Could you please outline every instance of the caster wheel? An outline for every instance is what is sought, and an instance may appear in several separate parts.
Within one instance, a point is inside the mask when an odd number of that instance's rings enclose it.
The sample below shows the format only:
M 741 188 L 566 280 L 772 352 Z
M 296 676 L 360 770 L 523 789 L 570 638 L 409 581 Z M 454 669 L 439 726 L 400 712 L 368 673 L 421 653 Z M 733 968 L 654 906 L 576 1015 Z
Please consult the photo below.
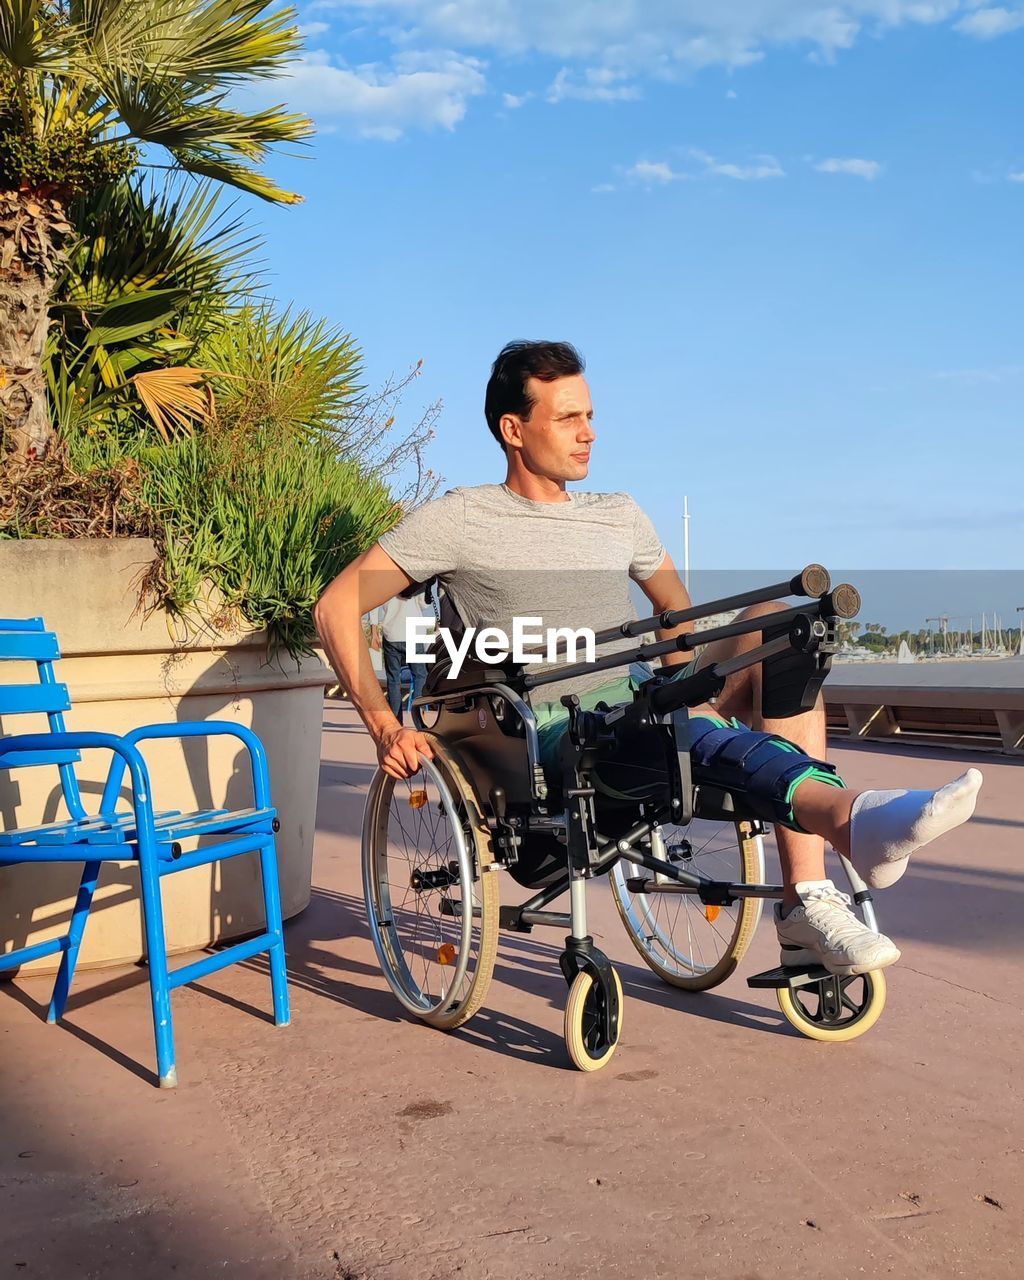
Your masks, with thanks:
M 589 972 L 582 970 L 575 977 L 570 988 L 564 1016 L 564 1037 L 572 1062 L 577 1069 L 588 1072 L 599 1070 L 607 1064 L 617 1048 L 622 1026 L 623 994 L 619 975 L 612 968 L 619 1008 L 618 1025 L 615 1039 L 609 1043 L 604 1030 L 603 1005 L 604 993 Z
M 883 971 L 879 970 L 849 977 L 834 977 L 796 988 L 780 987 L 777 992 L 779 1006 L 786 1019 L 805 1036 L 821 1042 L 845 1042 L 861 1036 L 876 1023 L 884 1008 L 886 996 L 886 985 Z

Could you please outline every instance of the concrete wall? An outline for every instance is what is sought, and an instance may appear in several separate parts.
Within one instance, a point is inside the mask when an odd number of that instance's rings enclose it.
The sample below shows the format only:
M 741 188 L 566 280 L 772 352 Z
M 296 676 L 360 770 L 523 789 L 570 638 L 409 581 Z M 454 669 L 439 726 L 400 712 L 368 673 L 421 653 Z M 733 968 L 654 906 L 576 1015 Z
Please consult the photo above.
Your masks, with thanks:
M 840 728 L 843 721 L 851 737 L 919 739 L 933 744 L 990 746 L 1012 755 L 1024 755 L 1024 658 L 1005 658 L 952 661 L 928 661 L 913 663 L 835 663 L 823 689 L 833 728 Z

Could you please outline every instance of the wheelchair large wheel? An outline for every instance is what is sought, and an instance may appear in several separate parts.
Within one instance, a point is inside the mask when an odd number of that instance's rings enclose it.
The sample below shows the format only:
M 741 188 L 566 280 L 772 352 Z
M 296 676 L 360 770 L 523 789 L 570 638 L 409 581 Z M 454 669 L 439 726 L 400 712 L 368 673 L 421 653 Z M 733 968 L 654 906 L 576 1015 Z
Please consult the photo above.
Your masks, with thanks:
M 397 781 L 379 769 L 372 782 L 364 815 L 362 853 L 364 889 L 369 926 L 381 969 L 403 1007 L 433 1026 L 447 1031 L 463 1024 L 482 1006 L 492 977 L 498 941 L 499 894 L 490 836 L 471 787 L 454 759 L 437 737 L 427 734 L 435 755 L 410 779 Z
M 718 985 L 733 973 L 752 940 L 761 915 L 762 899 L 745 897 L 725 906 L 704 905 L 696 894 L 629 892 L 627 878 L 653 875 L 621 859 L 613 868 L 610 877 L 614 900 L 631 941 L 650 968 L 670 985 L 698 992 Z M 666 825 L 662 830 L 669 860 L 705 879 L 733 883 L 761 883 L 764 879 L 764 856 L 761 838 L 752 834 L 749 823 L 696 819 L 686 827 Z

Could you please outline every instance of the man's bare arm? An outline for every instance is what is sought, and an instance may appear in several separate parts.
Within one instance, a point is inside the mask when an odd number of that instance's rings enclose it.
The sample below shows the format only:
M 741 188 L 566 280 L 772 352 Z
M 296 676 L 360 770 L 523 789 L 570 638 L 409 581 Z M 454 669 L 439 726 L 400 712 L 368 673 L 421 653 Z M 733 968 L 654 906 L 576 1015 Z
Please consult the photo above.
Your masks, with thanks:
M 670 556 L 668 553 L 653 575 L 639 582 L 639 586 L 650 601 L 655 612 L 690 608 L 692 602 Z M 688 622 L 671 629 L 658 629 L 656 634 L 659 641 L 694 631 L 694 623 Z M 688 662 L 692 655 L 685 651 L 677 651 L 663 656 L 661 662 L 663 666 L 670 667 Z
M 392 598 L 411 584 L 411 578 L 376 544 L 344 569 L 324 592 L 314 609 L 314 620 L 328 657 L 366 727 L 377 744 L 379 761 L 386 772 L 398 778 L 411 776 L 419 766 L 418 753 L 432 758 L 432 752 L 423 734 L 414 729 L 404 729 L 391 711 L 377 677 L 362 625 L 363 616 Z

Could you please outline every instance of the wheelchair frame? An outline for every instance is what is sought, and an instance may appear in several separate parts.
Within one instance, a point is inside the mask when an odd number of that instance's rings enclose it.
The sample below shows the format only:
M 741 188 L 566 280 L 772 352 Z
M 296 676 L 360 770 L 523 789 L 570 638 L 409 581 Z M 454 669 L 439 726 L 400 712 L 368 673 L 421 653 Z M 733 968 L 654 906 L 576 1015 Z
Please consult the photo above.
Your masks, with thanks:
M 588 933 L 586 883 L 626 861 L 635 874 L 619 878 L 631 895 L 690 894 L 708 914 L 736 904 L 782 897 L 782 885 L 707 878 L 669 857 L 662 830 L 668 823 L 687 830 L 695 817 L 735 824 L 744 871 L 743 839 L 759 843 L 767 825 L 743 808 L 741 795 L 691 780 L 689 756 L 681 736 L 688 708 L 718 694 L 730 673 L 763 663 L 762 707 L 769 716 L 794 715 L 811 707 L 832 663 L 837 618 L 854 616 L 861 606 L 857 591 L 844 583 L 832 590 L 827 571 L 813 564 L 786 582 L 623 624 L 596 635 L 599 644 L 789 595 L 812 597 L 812 603 L 615 653 L 598 660 L 531 675 L 508 665 L 465 671 L 446 692 L 438 692 L 447 672 L 436 665 L 415 708 L 438 710 L 431 733 L 444 758 L 443 769 L 424 759 L 422 769 L 438 788 L 442 807 L 452 814 L 457 857 L 410 875 L 413 894 L 440 892 L 439 914 L 460 923 L 462 942 L 448 991 L 459 992 L 467 977 L 473 921 L 496 911 L 500 929 L 528 933 L 540 925 L 568 930 L 559 964 L 570 990 L 565 1019 L 566 1042 L 574 1065 L 588 1071 L 603 1066 L 615 1051 L 621 1027 L 622 993 L 616 970 Z M 570 677 L 696 648 L 719 638 L 762 632 L 762 643 L 748 652 L 673 680 L 657 673 L 636 692 L 632 704 L 584 712 L 576 695 L 562 697 L 570 721 L 561 745 L 561 785 L 554 795 L 541 763 L 539 735 L 529 691 Z M 785 1017 L 814 1040 L 845 1040 L 864 1033 L 879 1018 L 886 989 L 881 972 L 841 979 L 820 966 L 805 965 L 753 975 L 747 985 L 775 988 Z M 599 831 L 592 772 L 604 749 L 624 729 L 640 727 L 661 737 L 665 747 L 668 783 L 663 800 L 635 802 L 639 814 L 625 831 L 610 837 Z M 453 996 L 443 1010 L 408 996 L 413 973 L 395 953 L 396 909 L 381 903 L 372 863 L 380 836 L 384 775 L 379 772 L 368 798 L 364 832 L 364 870 L 368 917 L 377 953 L 392 988 L 409 1010 L 445 1029 L 460 1025 L 483 1003 L 489 971 L 479 992 L 475 972 L 468 997 Z M 530 832 L 552 835 L 566 846 L 566 870 L 520 905 L 498 908 L 495 869 L 515 867 Z M 870 893 L 846 857 L 840 857 L 865 925 L 878 930 Z M 726 963 L 714 967 L 709 980 L 678 981 L 696 990 L 718 984 L 734 970 L 752 930 Z M 671 982 L 638 939 L 616 886 L 617 904 L 631 939 L 650 966 Z M 551 903 L 568 890 L 569 912 L 550 910 Z M 442 772 L 457 780 L 457 799 Z

